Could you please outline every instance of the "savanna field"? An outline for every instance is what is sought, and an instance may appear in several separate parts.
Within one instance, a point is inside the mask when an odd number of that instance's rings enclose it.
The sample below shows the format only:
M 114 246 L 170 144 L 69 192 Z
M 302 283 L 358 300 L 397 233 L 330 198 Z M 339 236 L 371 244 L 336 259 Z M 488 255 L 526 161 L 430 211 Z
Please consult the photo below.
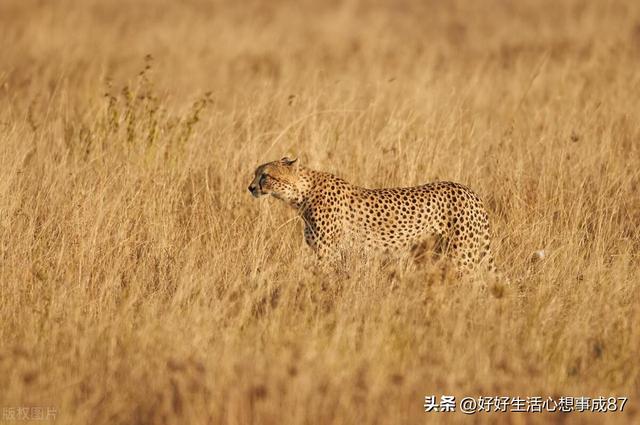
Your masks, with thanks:
M 0 5 L 0 403 L 2 423 L 25 423 L 24 407 L 33 423 L 54 423 L 36 416 L 39 407 L 61 424 L 548 424 L 640 424 L 640 3 L 632 1 L 337 1 L 1 0 Z M 484 285 L 456 278 L 427 263 L 353 261 L 345 273 L 319 267 L 302 237 L 303 224 L 293 210 L 274 198 L 253 199 L 247 190 L 257 164 L 294 155 L 303 165 L 337 174 L 364 187 L 411 186 L 437 180 L 453 180 L 472 187 L 484 200 L 491 217 L 497 266 L 510 282 Z M 629 397 L 622 413 L 425 413 L 426 395 L 539 397 Z

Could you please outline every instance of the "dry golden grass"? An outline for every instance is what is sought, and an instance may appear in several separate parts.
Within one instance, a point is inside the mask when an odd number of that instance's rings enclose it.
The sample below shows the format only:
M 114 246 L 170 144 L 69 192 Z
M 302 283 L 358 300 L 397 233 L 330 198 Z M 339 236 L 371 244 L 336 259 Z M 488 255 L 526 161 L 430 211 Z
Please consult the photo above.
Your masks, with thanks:
M 328 1 L 189 1 L 2 0 L 0 10 L 0 407 L 54 406 L 58 423 L 116 424 L 139 423 L 224 424 L 493 423 L 638 423 L 640 387 L 640 196 L 640 3 L 631 1 Z M 255 164 L 294 153 L 308 166 L 338 173 L 357 185 L 406 186 L 444 178 L 468 184 L 485 199 L 492 216 L 497 262 L 515 285 L 504 291 L 483 292 L 480 287 L 442 278 L 427 266 L 356 264 L 348 275 L 317 271 L 301 236 L 301 223 L 287 207 L 273 199 L 253 200 L 246 191 Z M 625 413 L 439 415 L 422 411 L 425 394 L 538 396 L 629 396 Z M 530 255 L 537 249 L 547 250 L 547 260 L 532 264 Z

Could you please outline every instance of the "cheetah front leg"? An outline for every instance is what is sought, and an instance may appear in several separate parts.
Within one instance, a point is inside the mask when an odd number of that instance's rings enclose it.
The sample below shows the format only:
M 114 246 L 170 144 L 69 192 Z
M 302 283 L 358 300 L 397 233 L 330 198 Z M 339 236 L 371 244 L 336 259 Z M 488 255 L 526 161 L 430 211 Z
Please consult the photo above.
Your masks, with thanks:
M 316 226 L 306 221 L 304 231 L 304 237 L 307 244 L 314 252 L 319 260 L 324 263 L 333 264 L 338 264 L 342 259 L 342 253 L 340 249 L 341 236 L 342 232 L 338 229 L 334 228 L 329 230 L 326 230 L 321 227 Z

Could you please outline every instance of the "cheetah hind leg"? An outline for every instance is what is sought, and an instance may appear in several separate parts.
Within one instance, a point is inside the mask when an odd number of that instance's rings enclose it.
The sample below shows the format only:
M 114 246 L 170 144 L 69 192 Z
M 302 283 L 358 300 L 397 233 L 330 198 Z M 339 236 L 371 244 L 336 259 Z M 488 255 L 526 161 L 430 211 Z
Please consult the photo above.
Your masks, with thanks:
M 486 246 L 475 250 L 475 256 L 473 250 L 474 246 L 464 249 L 465 244 L 463 239 L 454 237 L 445 243 L 443 250 L 445 255 L 455 267 L 459 278 L 470 279 L 489 288 L 494 295 L 501 297 L 504 289 L 510 285 L 509 279 L 500 272 L 496 266 L 490 246 Z
M 474 268 L 473 273 L 474 278 L 478 279 L 479 283 L 488 290 L 490 294 L 497 298 L 504 298 L 511 289 L 511 280 L 496 267 L 493 255 L 490 248 L 485 251 L 483 256 L 479 258 Z

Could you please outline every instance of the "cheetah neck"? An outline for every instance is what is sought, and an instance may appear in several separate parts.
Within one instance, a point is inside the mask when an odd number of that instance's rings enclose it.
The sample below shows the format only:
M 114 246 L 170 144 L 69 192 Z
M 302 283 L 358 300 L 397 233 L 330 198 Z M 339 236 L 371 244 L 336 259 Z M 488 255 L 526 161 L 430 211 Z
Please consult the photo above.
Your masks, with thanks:
M 317 171 L 302 167 L 297 169 L 295 185 L 296 196 L 288 202 L 292 207 L 302 212 L 308 204 L 319 174 Z
M 303 214 L 314 200 L 319 196 L 321 196 L 321 192 L 326 190 L 329 185 L 334 184 L 338 184 L 343 187 L 351 185 L 341 178 L 329 173 L 300 167 L 297 174 L 298 180 L 296 185 L 299 196 L 290 204 L 302 214 Z

